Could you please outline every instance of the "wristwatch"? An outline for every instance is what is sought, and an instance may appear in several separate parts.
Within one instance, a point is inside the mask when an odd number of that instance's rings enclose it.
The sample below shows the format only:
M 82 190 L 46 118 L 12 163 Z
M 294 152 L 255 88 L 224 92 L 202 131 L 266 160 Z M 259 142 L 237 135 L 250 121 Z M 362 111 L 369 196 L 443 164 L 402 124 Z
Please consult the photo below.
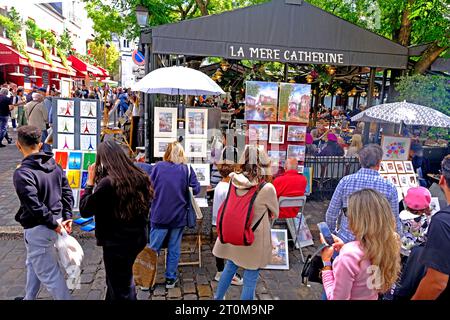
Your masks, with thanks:
M 322 270 L 331 270 L 332 268 L 332 262 L 330 261 L 322 261 L 324 266 Z

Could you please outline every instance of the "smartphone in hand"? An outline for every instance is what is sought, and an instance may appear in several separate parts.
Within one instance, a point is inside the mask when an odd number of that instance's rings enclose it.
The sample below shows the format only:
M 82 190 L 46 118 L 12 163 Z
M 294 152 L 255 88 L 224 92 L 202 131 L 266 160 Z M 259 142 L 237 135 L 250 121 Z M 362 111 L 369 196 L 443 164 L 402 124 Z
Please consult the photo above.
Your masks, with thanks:
M 319 222 L 321 223 L 317 224 L 319 230 L 328 245 L 330 246 L 334 243 L 334 239 L 332 236 L 332 234 L 328 226 L 325 222 Z

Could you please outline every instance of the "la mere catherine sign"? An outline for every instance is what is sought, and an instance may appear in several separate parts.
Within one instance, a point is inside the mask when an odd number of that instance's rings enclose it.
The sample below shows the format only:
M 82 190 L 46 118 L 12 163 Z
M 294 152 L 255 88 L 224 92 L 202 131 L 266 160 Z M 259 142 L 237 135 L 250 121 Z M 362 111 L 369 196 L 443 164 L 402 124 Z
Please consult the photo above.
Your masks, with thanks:
M 229 45 L 228 50 L 230 58 L 256 60 L 265 60 L 286 62 L 299 63 L 331 64 L 337 65 L 344 64 L 344 54 L 342 53 L 321 52 L 304 50 L 285 49 L 273 48 L 266 48 L 235 45 Z

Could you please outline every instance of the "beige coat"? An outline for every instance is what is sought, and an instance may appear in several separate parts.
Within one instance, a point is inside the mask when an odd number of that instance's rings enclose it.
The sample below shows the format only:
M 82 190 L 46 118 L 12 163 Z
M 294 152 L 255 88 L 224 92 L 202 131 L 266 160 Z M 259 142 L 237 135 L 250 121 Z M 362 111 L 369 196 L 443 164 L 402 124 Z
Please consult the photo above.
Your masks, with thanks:
M 46 123 L 47 125 L 49 120 L 48 117 L 48 111 L 43 102 L 33 101 L 29 101 L 25 106 L 25 114 L 27 121 L 28 125 L 31 125 L 36 127 L 42 130 L 46 130 Z
M 259 193 L 254 203 L 254 214 L 252 226 L 264 215 L 263 219 L 254 233 L 255 239 L 251 246 L 237 246 L 229 244 L 222 244 L 218 237 L 213 250 L 213 254 L 217 257 L 233 261 L 237 265 L 245 269 L 254 270 L 266 267 L 271 261 L 272 248 L 271 233 L 271 226 L 269 216 L 269 210 L 275 220 L 279 214 L 279 208 L 275 188 L 271 183 L 267 183 Z M 238 188 L 237 192 L 239 196 L 245 195 L 249 188 L 257 184 L 250 182 L 243 174 L 233 174 L 233 184 Z

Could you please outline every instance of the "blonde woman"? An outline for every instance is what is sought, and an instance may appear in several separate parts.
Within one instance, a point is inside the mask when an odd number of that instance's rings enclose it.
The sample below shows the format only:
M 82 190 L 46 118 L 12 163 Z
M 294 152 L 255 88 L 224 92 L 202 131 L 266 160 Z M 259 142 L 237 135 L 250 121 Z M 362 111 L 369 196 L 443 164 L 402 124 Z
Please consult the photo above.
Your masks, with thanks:
M 270 160 L 266 153 L 253 146 L 249 146 L 245 150 L 239 163 L 240 169 L 235 173 L 230 174 L 232 184 L 235 188 L 236 193 L 238 197 L 244 196 L 254 187 L 266 182 L 259 192 L 253 204 L 254 213 L 252 223 L 253 227 L 260 221 L 254 232 L 254 242 L 248 246 L 238 246 L 227 243 L 223 244 L 218 237 L 212 253 L 217 257 L 228 260 L 221 275 L 215 295 L 215 300 L 223 300 L 226 293 L 239 266 L 244 269 L 243 282 L 243 287 L 241 295 L 241 300 L 253 300 L 259 275 L 259 270 L 267 266 L 271 261 L 272 252 L 271 229 L 270 220 L 278 218 L 279 212 L 278 201 L 275 188 L 271 183 Z
M 362 137 L 360 134 L 354 134 L 352 138 L 350 147 L 349 147 L 347 152 L 346 155 L 348 157 L 352 157 L 357 156 L 358 152 L 363 148 Z
M 364 189 L 354 193 L 349 197 L 347 214 L 350 230 L 355 234 L 356 240 L 346 244 L 340 239 L 334 236 L 335 243 L 322 251 L 322 259 L 325 266 L 322 271 L 322 280 L 326 295 L 328 300 L 378 300 L 378 295 L 387 292 L 397 280 L 400 270 L 400 254 L 401 242 L 396 230 L 396 224 L 388 201 L 379 192 L 369 189 Z M 331 262 L 334 251 L 340 252 L 332 264 Z M 321 236 L 323 244 L 325 242 Z
M 165 239 L 168 237 L 168 251 L 165 276 L 166 278 L 166 288 L 174 288 L 178 281 L 177 274 L 177 270 L 181 252 L 181 241 L 184 228 L 187 224 L 188 187 L 192 187 L 194 195 L 200 193 L 200 186 L 193 168 L 188 168 L 184 150 L 182 146 L 179 142 L 174 142 L 169 144 L 164 155 L 162 162 L 158 162 L 154 167 L 150 176 L 154 191 L 154 199 L 152 203 L 150 218 L 151 226 L 149 247 L 157 253 L 161 250 Z

